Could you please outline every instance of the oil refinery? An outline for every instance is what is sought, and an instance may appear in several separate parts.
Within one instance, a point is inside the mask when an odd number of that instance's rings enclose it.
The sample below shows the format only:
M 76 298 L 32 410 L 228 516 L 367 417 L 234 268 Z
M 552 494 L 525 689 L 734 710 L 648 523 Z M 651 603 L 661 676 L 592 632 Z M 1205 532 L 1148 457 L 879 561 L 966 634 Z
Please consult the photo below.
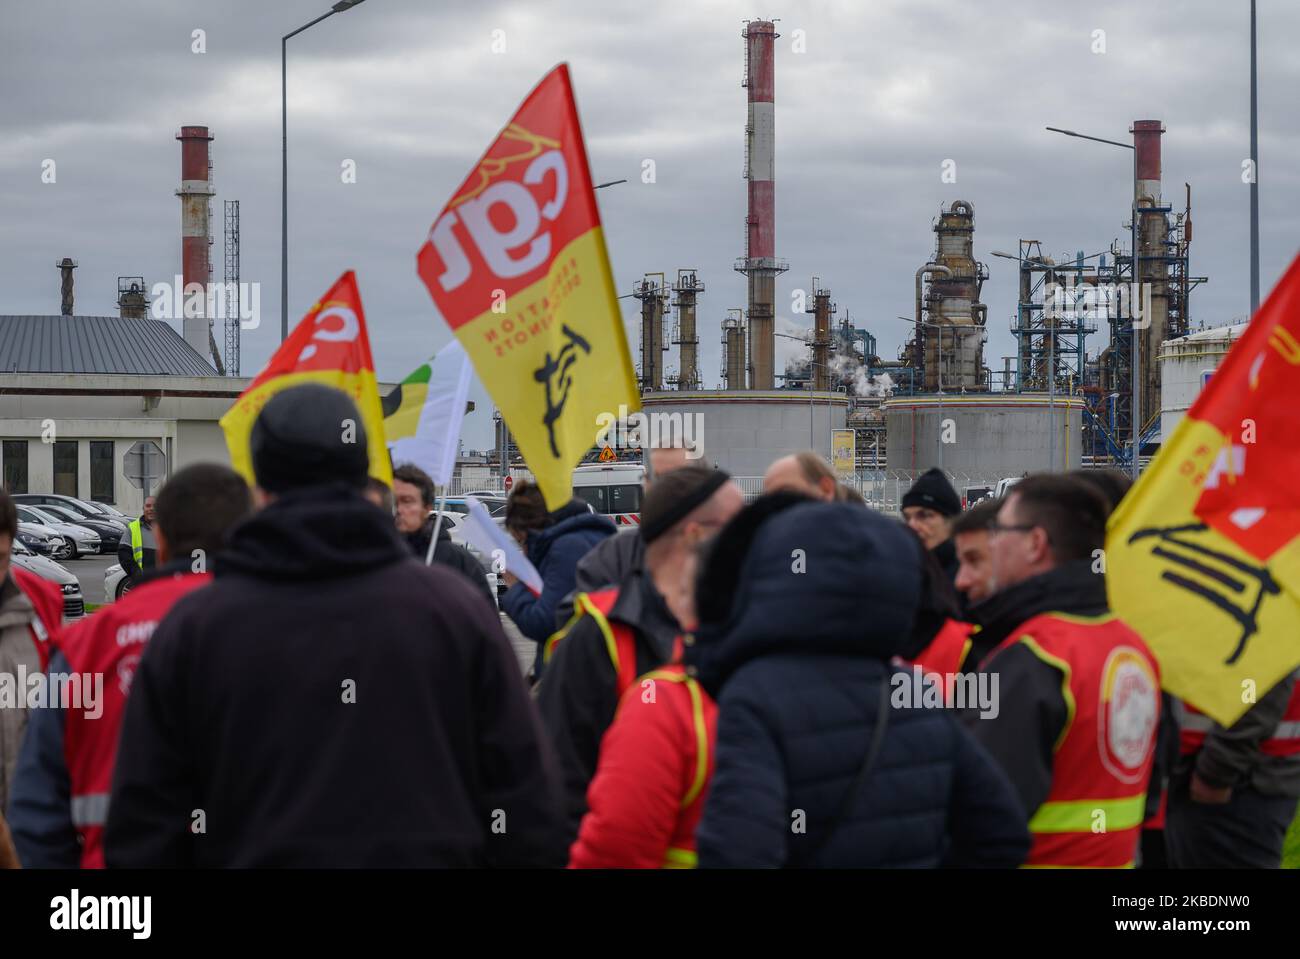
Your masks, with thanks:
M 640 302 L 639 379 L 646 411 L 704 415 L 709 457 L 738 476 L 757 476 L 781 452 L 809 447 L 829 457 L 832 430 L 853 430 L 853 473 L 916 471 L 937 465 L 959 477 L 1019 476 L 1031 471 L 1097 465 L 1132 470 L 1134 456 L 1144 463 L 1160 445 L 1162 410 L 1187 408 L 1186 390 L 1162 397 L 1162 363 L 1187 362 L 1193 350 L 1177 346 L 1191 333 L 1190 293 L 1207 279 L 1190 273 L 1191 187 L 1166 192 L 1161 178 L 1161 120 L 1132 121 L 1133 201 L 1126 220 L 1130 244 L 1112 243 L 1103 253 L 1053 258 L 1039 239 L 1022 239 L 1016 252 L 979 251 L 974 204 L 958 197 L 944 202 L 931 224 L 932 250 L 925 256 L 921 230 L 898 241 L 918 247 L 909 337 L 895 357 L 880 356 L 872 329 L 893 316 L 854 319 L 834 301 L 831 283 L 816 275 L 803 297 L 812 327 L 798 337 L 803 353 L 776 370 L 776 314 L 776 278 L 791 268 L 778 254 L 775 155 L 776 23 L 753 19 L 742 30 L 746 116 L 744 135 L 747 210 L 735 270 L 747 277 L 745 307 L 705 308 L 707 278 L 692 266 L 643 274 L 630 295 Z M 1008 323 L 1016 345 L 1012 356 L 987 356 L 989 311 L 982 298 L 994 256 L 1015 262 L 1018 306 Z M 720 337 L 722 358 L 716 389 L 704 388 L 698 358 L 700 337 Z M 709 331 L 708 316 L 720 316 L 719 325 Z

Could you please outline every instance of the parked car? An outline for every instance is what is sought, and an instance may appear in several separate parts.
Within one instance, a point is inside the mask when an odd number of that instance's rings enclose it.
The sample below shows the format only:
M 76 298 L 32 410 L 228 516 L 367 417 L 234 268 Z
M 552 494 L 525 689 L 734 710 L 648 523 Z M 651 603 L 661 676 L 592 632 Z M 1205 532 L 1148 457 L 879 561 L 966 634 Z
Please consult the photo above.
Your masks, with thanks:
M 18 539 L 37 555 L 53 557 L 56 552 L 61 554 L 67 551 L 69 547 L 60 536 L 42 525 L 23 521 L 18 522 Z
M 114 564 L 105 569 L 104 580 L 104 597 L 106 603 L 112 602 L 121 598 L 132 587 L 121 564 Z
M 98 533 L 87 527 L 66 521 L 58 516 L 39 507 L 25 504 L 15 504 L 19 520 L 44 526 L 63 539 L 68 546 L 60 553 L 54 554 L 56 559 L 76 559 L 86 553 L 98 553 L 101 549 L 101 541 Z
M 88 500 L 87 503 L 114 518 L 129 523 L 133 517 L 129 517 L 113 506 L 99 501 Z
M 450 497 L 446 499 L 444 504 L 447 511 L 465 515 L 470 512 L 467 496 L 474 496 L 488 511 L 490 516 L 495 517 L 504 515 L 507 501 L 506 497 L 498 495 L 483 495 L 471 493 L 461 497 Z
M 42 493 L 15 494 L 12 498 L 16 503 L 40 506 L 45 505 L 61 505 L 79 515 L 89 518 L 97 518 L 118 524 L 125 531 L 130 520 L 126 517 L 117 517 L 80 499 L 62 494 Z
M 473 545 L 467 542 L 464 537 L 463 527 L 468 515 L 468 506 L 464 513 L 452 511 L 449 500 L 447 510 L 442 512 L 443 524 L 448 530 L 452 542 L 466 548 L 482 566 L 491 588 L 499 603 L 500 597 L 507 589 L 501 577 L 493 570 L 491 558 L 486 556 Z M 432 510 L 429 515 L 435 518 L 438 514 L 438 510 Z
M 15 565 L 60 587 L 63 597 L 64 621 L 79 619 L 86 614 L 84 600 L 77 577 L 65 568 L 52 560 L 34 553 L 24 545 L 21 539 L 12 544 L 12 561 Z
M 96 533 L 100 540 L 100 553 L 114 553 L 124 533 L 120 524 L 106 519 L 82 517 L 66 507 L 47 504 L 39 507 L 30 507 L 65 522 L 84 527 Z

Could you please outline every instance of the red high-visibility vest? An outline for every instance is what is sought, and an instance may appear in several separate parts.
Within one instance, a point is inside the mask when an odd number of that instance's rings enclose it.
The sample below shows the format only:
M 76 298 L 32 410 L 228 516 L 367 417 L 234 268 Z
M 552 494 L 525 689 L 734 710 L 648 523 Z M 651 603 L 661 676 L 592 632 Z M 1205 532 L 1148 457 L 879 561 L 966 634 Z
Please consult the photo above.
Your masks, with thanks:
M 1290 697 L 1284 715 L 1268 738 L 1259 743 L 1259 749 L 1266 755 L 1278 757 L 1300 754 L 1300 682 L 1297 682 Z M 1216 725 L 1215 721 L 1191 705 L 1183 702 L 1183 714 L 1180 718 L 1180 751 L 1183 756 L 1197 752 L 1203 746 L 1206 736 Z
M 103 832 L 107 817 L 119 731 L 133 675 L 155 626 L 179 598 L 211 581 L 210 573 L 175 575 L 146 582 L 67 631 L 60 645 L 72 672 L 103 675 L 102 713 L 92 720 L 80 708 L 65 711 L 64 756 L 69 776 L 72 822 L 82 842 L 81 868 L 104 868 Z
M 16 566 L 11 566 L 9 573 L 15 584 L 31 603 L 35 614 L 30 628 L 42 671 L 47 669 L 52 647 L 59 646 L 63 616 L 63 601 L 61 587 Z
M 1152 769 L 1160 706 L 1159 666 L 1140 636 L 1111 613 L 1091 618 L 1051 612 L 1028 619 L 991 654 L 986 664 L 1010 645 L 1022 644 L 1044 662 L 1063 672 L 1062 689 L 1068 711 L 1066 725 L 1054 745 L 1053 779 L 1047 799 L 1031 815 L 1029 826 L 1033 841 L 1026 867 L 1131 867 L 1134 862 Z
M 972 635 L 978 629 L 974 624 L 948 619 L 936 634 L 929 645 L 910 662 L 915 665 L 919 665 L 927 676 L 934 675 L 943 690 L 945 705 L 952 705 L 956 674 L 961 671 L 972 645 Z M 970 667 L 974 668 L 976 664 L 971 662 Z
M 590 810 L 571 851 L 570 868 L 692 868 L 697 864 L 695 832 L 703 811 L 714 764 L 713 747 L 716 737 L 717 705 L 681 664 L 676 662 L 644 674 L 622 696 L 613 722 L 602 743 L 600 764 L 588 792 Z M 665 770 L 673 770 L 666 784 L 681 797 L 677 809 L 654 813 L 665 818 L 651 822 L 639 819 L 635 824 L 625 821 L 635 808 L 635 796 L 627 794 L 627 777 L 607 778 L 611 763 L 621 766 L 629 757 L 625 751 L 636 751 L 633 761 L 646 758 L 644 739 L 653 727 L 670 731 L 668 750 L 664 750 L 662 739 L 654 738 L 657 764 L 648 775 L 663 776 Z M 645 835 L 667 836 L 665 847 L 653 850 L 654 861 L 649 861 L 650 847 L 630 851 L 622 838 L 630 825 L 643 830 Z M 647 784 L 639 781 L 630 787 L 642 795 Z M 619 820 L 611 826 L 608 819 Z
M 574 613 L 565 626 L 550 636 L 544 646 L 543 663 L 549 663 L 559 642 L 583 616 L 590 616 L 597 624 L 605 640 L 606 648 L 617 677 L 616 689 L 619 697 L 635 682 L 637 674 L 635 633 L 625 624 L 609 621 L 608 614 L 618 599 L 619 587 L 608 587 L 599 591 L 577 594 L 574 603 Z

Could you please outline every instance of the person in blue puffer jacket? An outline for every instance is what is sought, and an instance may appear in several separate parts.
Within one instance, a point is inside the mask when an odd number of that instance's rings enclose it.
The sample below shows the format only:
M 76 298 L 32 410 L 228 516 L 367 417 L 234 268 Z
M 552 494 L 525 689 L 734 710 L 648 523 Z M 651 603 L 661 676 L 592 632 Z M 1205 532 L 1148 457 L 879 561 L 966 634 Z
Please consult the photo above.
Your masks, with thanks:
M 923 708 L 905 687 L 916 680 L 907 668 L 890 661 L 916 650 L 918 624 L 927 617 L 929 590 L 921 544 L 902 524 L 856 505 L 762 498 L 743 511 L 716 538 L 696 581 L 695 598 L 700 623 L 686 649 L 686 664 L 719 706 L 715 771 L 696 839 L 699 867 L 1013 867 L 1024 861 L 1030 846 L 1025 814 L 1006 775 L 947 708 Z M 881 716 L 885 721 L 874 763 L 862 774 Z
M 510 492 L 505 514 L 505 529 L 524 547 L 527 557 L 537 569 L 543 581 L 542 594 L 535 595 L 509 573 L 505 574 L 510 587 L 500 606 L 524 635 L 538 644 L 532 674 L 535 682 L 541 675 L 544 643 L 556 630 L 556 610 L 561 601 L 574 590 L 577 563 L 596 545 L 617 531 L 609 517 L 593 513 L 585 502 L 574 498 L 557 510 L 548 512 L 538 486 L 526 480 L 518 480 Z

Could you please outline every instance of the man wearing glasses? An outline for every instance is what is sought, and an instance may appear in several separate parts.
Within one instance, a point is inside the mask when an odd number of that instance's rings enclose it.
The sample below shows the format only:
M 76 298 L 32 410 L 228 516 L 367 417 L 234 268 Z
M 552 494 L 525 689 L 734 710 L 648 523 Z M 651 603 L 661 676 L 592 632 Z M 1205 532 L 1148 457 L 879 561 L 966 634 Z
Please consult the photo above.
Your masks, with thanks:
M 1107 504 L 1095 489 L 1069 476 L 1042 474 L 1021 480 L 1007 495 L 989 529 L 992 570 L 989 596 L 969 611 L 993 650 L 979 668 L 998 677 L 998 707 L 989 718 L 968 717 L 973 733 L 1004 767 L 1021 797 L 1034 841 L 1026 866 L 1125 867 L 1134 865 L 1150 776 L 1159 710 L 1159 678 L 1156 662 L 1139 636 L 1109 611 L 1104 578 L 1104 544 Z

